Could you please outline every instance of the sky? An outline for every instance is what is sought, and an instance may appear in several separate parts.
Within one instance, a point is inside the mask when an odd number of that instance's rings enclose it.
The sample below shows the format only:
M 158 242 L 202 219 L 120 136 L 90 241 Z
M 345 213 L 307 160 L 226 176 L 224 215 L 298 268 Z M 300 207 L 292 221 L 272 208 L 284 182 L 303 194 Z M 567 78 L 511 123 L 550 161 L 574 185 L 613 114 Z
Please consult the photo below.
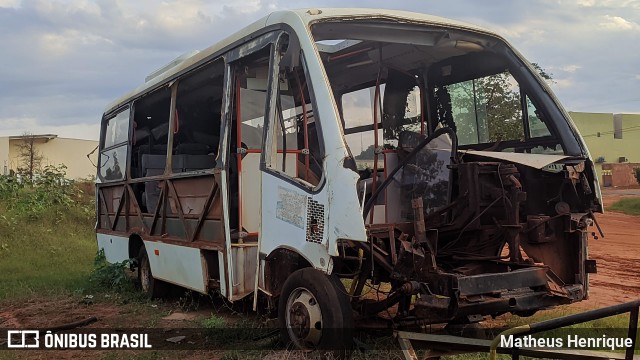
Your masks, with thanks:
M 140 0 L 0 0 L 0 136 L 19 135 L 26 131 L 37 134 L 53 133 L 63 137 L 98 139 L 100 119 L 106 105 L 144 82 L 145 76 L 182 54 L 207 47 L 271 12 L 282 9 L 316 7 L 368 7 L 400 9 L 437 15 L 476 24 L 500 33 L 531 62 L 536 62 L 553 75 L 555 82 L 551 87 L 567 110 L 589 112 L 640 113 L 640 0 L 482 0 L 404 0 L 395 2 L 371 0 L 248 0 L 242 1 L 166 0 L 162 1 Z

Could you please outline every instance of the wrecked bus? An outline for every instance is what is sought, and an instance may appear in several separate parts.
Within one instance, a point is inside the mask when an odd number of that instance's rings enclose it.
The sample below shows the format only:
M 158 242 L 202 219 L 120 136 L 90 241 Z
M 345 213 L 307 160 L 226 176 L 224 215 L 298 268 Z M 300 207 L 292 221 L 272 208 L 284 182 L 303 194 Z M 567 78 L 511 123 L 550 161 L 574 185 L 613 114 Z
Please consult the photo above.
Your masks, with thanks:
M 349 331 L 358 323 L 389 313 L 396 325 L 477 321 L 504 313 L 531 314 L 537 310 L 583 300 L 588 296 L 588 273 L 595 271 L 595 262 L 587 257 L 587 240 L 596 212 L 603 211 L 592 159 L 572 121 L 534 67 L 499 36 L 481 28 L 428 15 L 386 10 L 346 9 L 311 9 L 275 12 L 209 48 L 179 58 L 148 76 L 143 85 L 109 105 L 103 115 L 97 183 L 97 242 L 110 262 L 132 259 L 143 290 L 151 296 L 162 297 L 170 283 L 202 293 L 217 292 L 230 301 L 263 298 L 278 314 L 283 336 L 301 349 L 350 345 Z

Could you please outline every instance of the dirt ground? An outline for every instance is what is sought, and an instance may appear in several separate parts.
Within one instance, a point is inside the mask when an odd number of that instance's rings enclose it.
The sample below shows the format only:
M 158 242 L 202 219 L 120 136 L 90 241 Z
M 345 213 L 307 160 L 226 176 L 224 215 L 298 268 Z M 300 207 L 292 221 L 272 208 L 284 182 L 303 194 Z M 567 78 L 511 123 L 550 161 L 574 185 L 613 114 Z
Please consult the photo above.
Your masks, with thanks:
M 597 220 L 601 227 L 605 236 L 596 240 L 589 238 L 589 257 L 596 260 L 598 273 L 590 275 L 590 299 L 578 305 L 592 308 L 605 306 L 640 299 L 640 217 L 627 215 L 606 210 L 605 214 L 597 214 Z M 605 207 L 625 196 L 640 196 L 640 190 L 607 190 L 603 192 Z M 594 226 L 593 231 L 597 231 Z
M 175 345 L 170 345 L 173 350 L 169 352 L 141 350 L 7 350 L 3 349 L 4 333 L 0 330 L 0 359 L 56 359 L 60 360 L 83 359 L 91 360 L 104 359 L 169 359 L 180 358 L 185 360 L 198 359 L 219 359 L 226 351 L 208 350 L 200 350 L 206 348 L 206 343 L 200 343 L 205 338 L 195 329 L 202 328 L 202 322 L 214 315 L 225 320 L 228 325 L 243 317 L 238 314 L 234 314 L 209 301 L 204 296 L 198 303 L 197 308 L 186 308 L 175 301 L 131 301 L 111 295 L 107 298 L 102 298 L 104 294 L 87 302 L 81 295 L 67 296 L 37 296 L 22 302 L 10 301 L 0 306 L 0 329 L 47 329 L 96 317 L 97 321 L 71 331 L 101 331 L 110 333 L 133 332 L 137 329 L 159 329 L 150 336 L 154 344 L 162 343 L 168 339 L 187 334 L 190 340 L 198 339 L 198 343 L 182 341 Z M 195 350 L 189 348 L 189 344 L 197 346 Z

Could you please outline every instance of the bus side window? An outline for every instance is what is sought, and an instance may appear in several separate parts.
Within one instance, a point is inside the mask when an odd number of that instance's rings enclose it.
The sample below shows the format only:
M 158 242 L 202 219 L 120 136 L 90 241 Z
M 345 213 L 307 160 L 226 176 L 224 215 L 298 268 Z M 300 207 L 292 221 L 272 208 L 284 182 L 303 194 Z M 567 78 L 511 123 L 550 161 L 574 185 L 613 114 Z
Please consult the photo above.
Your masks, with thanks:
M 300 179 L 314 187 L 318 185 L 322 177 L 323 159 L 324 155 L 320 141 L 319 133 L 320 129 L 318 125 L 309 91 L 310 84 L 301 65 L 291 68 L 280 67 L 277 106 L 275 120 L 275 133 L 278 143 L 278 153 L 276 161 L 271 161 L 271 168 L 294 178 Z
M 128 145 L 129 116 L 130 112 L 129 107 L 106 121 L 102 149 L 100 153 L 99 167 L 99 171 L 102 178 L 107 181 L 112 181 L 123 180 L 126 172 L 127 155 Z
M 166 163 L 168 141 L 171 92 L 169 88 L 165 86 L 139 99 L 134 103 L 133 128 L 131 137 L 132 149 L 130 170 L 132 178 L 145 178 L 164 174 Z M 134 183 L 132 187 L 137 200 L 143 213 L 154 213 L 160 197 L 160 182 L 150 180 L 143 183 Z
M 146 177 L 163 174 L 166 160 L 169 126 L 169 122 L 171 94 L 168 87 L 164 87 L 137 100 L 134 104 L 134 121 L 132 137 L 131 173 L 133 178 Z
M 172 153 L 173 153 L 173 161 L 176 165 L 172 172 L 184 172 L 203 169 L 210 169 L 215 167 L 219 144 L 221 123 L 221 113 L 224 83 L 224 61 L 220 59 L 205 65 L 180 80 L 178 87 L 176 115 Z

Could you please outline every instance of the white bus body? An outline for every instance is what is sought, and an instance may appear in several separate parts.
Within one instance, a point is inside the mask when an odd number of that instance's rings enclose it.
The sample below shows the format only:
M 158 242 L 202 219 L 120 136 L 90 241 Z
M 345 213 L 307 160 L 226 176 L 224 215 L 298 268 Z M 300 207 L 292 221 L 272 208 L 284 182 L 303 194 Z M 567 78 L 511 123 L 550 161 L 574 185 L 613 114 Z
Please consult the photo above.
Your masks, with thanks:
M 311 9 L 275 12 L 209 48 L 177 59 L 148 77 L 143 85 L 108 105 L 103 118 L 97 184 L 97 242 L 111 263 L 135 258 L 144 290 L 152 296 L 161 296 L 168 283 L 203 293 L 216 291 L 231 301 L 263 295 L 279 308 L 283 333 L 301 348 L 335 345 L 349 347 L 348 334 L 321 330 L 354 327 L 353 308 L 363 319 L 397 305 L 397 323 L 472 320 L 508 312 L 527 314 L 546 307 L 581 300 L 587 296 L 588 274 L 596 265 L 587 259 L 586 237 L 594 212 L 602 211 L 598 183 L 585 145 L 570 119 L 534 68 L 499 36 L 475 26 L 426 15 L 390 10 L 346 9 Z M 362 288 L 389 282 L 391 291 L 379 301 L 368 300 Z M 337 278 L 353 279 L 351 288 L 347 290 Z

